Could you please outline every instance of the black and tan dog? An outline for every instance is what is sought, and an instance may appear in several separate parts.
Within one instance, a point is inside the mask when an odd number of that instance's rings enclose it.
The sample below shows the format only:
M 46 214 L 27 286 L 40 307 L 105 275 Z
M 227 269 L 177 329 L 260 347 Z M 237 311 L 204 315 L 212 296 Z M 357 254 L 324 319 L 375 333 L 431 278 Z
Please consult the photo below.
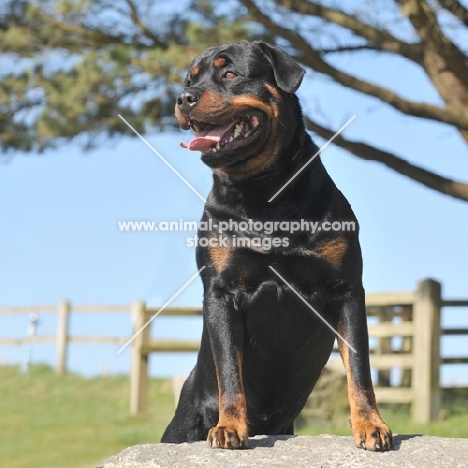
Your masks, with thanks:
M 393 435 L 378 413 L 371 380 L 364 290 L 362 284 L 362 262 L 357 230 L 337 232 L 330 229 L 288 232 L 281 230 L 279 222 L 308 221 L 324 223 L 357 222 L 349 204 L 333 183 L 318 156 L 270 202 L 273 195 L 312 158 L 318 150 L 305 130 L 299 103 L 295 93 L 301 83 L 305 70 L 280 48 L 266 43 L 245 41 L 208 49 L 193 61 L 175 108 L 177 121 L 183 129 L 192 129 L 197 136 L 183 147 L 202 152 L 202 159 L 213 171 L 214 184 L 206 202 L 202 221 L 212 220 L 214 226 L 232 221 L 221 239 L 217 230 L 198 232 L 204 243 L 197 247 L 197 261 L 204 287 L 204 326 L 197 364 L 184 384 L 174 418 L 163 435 L 162 442 L 179 443 L 207 439 L 211 447 L 248 448 L 248 437 L 261 434 L 293 434 L 293 422 L 303 407 L 332 351 L 336 330 L 342 359 L 347 373 L 352 432 L 356 446 L 371 450 L 390 450 Z M 254 222 L 277 222 L 273 231 L 257 232 L 252 227 Z M 248 229 L 236 230 L 234 222 L 249 222 Z M 328 327 L 301 298 L 313 307 L 328 322 Z M 261 241 L 238 245 L 239 238 Z

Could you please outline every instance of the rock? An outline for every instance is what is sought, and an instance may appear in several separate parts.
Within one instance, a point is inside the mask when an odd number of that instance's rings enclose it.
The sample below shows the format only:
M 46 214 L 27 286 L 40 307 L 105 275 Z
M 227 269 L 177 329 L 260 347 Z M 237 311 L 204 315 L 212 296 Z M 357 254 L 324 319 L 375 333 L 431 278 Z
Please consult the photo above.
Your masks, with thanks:
M 377 453 L 355 448 L 351 437 L 328 435 L 317 436 L 257 436 L 250 439 L 250 450 L 234 450 L 210 449 L 205 442 L 187 443 L 178 445 L 172 444 L 149 444 L 130 447 L 105 461 L 99 468 L 235 468 L 239 467 L 252 468 L 257 467 L 271 468 L 275 467 L 288 468 L 334 468 L 338 467 L 375 468 L 403 467 L 420 468 L 439 468 L 443 467 L 458 468 L 468 467 L 468 439 L 457 439 L 425 436 L 421 435 L 395 435 L 395 448 L 391 452 Z

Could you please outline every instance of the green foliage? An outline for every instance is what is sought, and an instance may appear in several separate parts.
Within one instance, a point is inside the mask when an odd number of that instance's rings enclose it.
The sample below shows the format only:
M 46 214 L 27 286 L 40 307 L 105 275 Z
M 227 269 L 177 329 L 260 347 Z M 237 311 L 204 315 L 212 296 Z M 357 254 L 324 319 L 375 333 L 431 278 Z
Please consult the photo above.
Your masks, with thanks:
M 331 79 L 334 86 L 344 86 L 363 96 L 370 96 L 406 116 L 440 122 L 453 128 L 468 143 L 468 120 L 466 111 L 468 74 L 467 57 L 462 44 L 466 34 L 468 9 L 456 1 L 445 0 L 435 4 L 426 0 L 416 1 L 418 7 L 408 15 L 408 8 L 399 8 L 397 3 L 385 7 L 378 2 L 328 5 L 312 0 L 271 0 L 264 2 L 249 0 L 187 0 L 183 2 L 142 0 L 4 0 L 0 9 L 0 156 L 15 150 L 42 151 L 72 139 L 86 148 L 96 145 L 102 137 L 134 133 L 117 117 L 120 112 L 141 133 L 174 125 L 173 108 L 182 80 L 191 60 L 207 47 L 244 39 L 261 39 L 282 45 L 303 65 Z M 373 53 L 381 57 L 393 55 L 419 67 L 432 84 L 444 105 L 413 101 L 404 97 L 413 95 L 410 88 L 403 93 L 353 74 L 339 64 L 358 57 L 362 53 Z M 379 142 L 348 140 L 341 136 L 333 142 L 359 158 L 382 163 L 400 174 L 441 193 L 468 201 L 468 184 L 445 177 L 379 147 Z M 317 114 L 304 116 L 307 128 L 327 140 L 336 132 Z M 461 34 L 454 34 L 442 11 L 457 21 Z M 350 57 L 343 61 L 335 59 L 342 54 Z
M 160 15 L 156 4 L 150 0 L 136 2 L 121 0 L 113 3 L 102 0 L 93 1 L 53 0 L 47 2 L 7 1 L 0 14 L 0 148 L 5 153 L 9 150 L 40 151 L 73 140 L 87 148 L 96 145 L 103 136 L 133 133 L 118 117 L 119 112 L 141 133 L 150 128 L 163 128 L 174 123 L 172 118 L 175 98 L 191 60 L 207 46 L 249 38 L 249 31 L 240 15 L 216 15 L 210 0 L 195 2 L 189 15 L 178 13 Z

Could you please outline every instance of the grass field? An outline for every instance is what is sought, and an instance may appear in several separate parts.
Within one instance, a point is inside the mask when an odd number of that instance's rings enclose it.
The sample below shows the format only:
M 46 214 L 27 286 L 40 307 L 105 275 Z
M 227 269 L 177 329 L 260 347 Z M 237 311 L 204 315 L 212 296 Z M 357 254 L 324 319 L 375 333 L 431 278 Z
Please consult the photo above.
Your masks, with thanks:
M 144 416 L 130 416 L 128 412 L 129 402 L 129 377 L 111 377 L 88 379 L 75 375 L 58 376 L 47 366 L 33 366 L 28 374 L 22 374 L 17 367 L 5 366 L 0 368 L 0 467 L 11 468 L 69 468 L 93 467 L 107 457 L 131 445 L 158 442 L 173 413 L 173 399 L 170 382 L 165 380 L 151 380 L 149 391 L 149 409 Z M 384 412 L 384 417 L 395 433 L 416 433 L 454 437 L 468 437 L 468 404 L 452 399 L 451 403 L 445 406 L 446 420 L 425 425 L 410 424 L 407 411 L 389 408 Z M 348 425 L 344 422 L 330 426 L 303 427 L 298 433 L 305 434 L 333 433 L 343 435 L 350 435 Z

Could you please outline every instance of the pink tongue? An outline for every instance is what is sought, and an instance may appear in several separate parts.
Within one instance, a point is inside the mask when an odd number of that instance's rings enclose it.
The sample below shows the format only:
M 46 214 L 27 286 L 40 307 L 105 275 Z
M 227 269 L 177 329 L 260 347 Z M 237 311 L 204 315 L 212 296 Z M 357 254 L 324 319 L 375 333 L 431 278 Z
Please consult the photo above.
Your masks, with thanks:
M 221 127 L 209 126 L 206 130 L 202 131 L 199 135 L 188 143 L 182 142 L 180 144 L 181 147 L 186 148 L 192 151 L 207 151 L 220 141 L 223 134 L 230 129 L 233 124 L 234 123 L 230 123 L 226 125 Z

